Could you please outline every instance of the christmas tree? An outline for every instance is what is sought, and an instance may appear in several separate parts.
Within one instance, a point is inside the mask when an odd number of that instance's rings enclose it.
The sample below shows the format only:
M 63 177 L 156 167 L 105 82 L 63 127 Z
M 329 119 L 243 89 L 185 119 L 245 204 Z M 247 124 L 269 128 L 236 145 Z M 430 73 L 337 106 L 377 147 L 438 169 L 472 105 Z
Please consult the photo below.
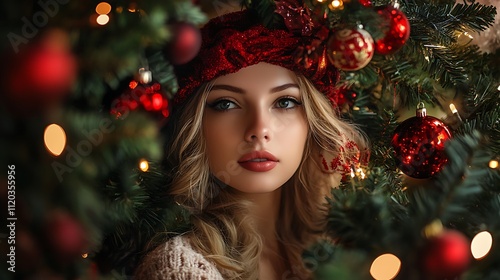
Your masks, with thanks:
M 295 61 L 311 68 L 329 62 L 340 70 L 341 78 L 332 95 L 343 117 L 359 125 L 370 140 L 370 159 L 366 165 L 354 166 L 328 200 L 328 227 L 324 230 L 329 240 L 317 244 L 304 254 L 304 261 L 318 279 L 500 279 L 500 174 L 498 164 L 500 157 L 500 35 L 499 21 L 494 1 L 416 0 L 333 0 L 173 1 L 133 0 L 102 1 L 23 0 L 3 3 L 1 55 L 6 64 L 1 75 L 4 87 L 0 96 L 1 163 L 6 170 L 0 176 L 3 227 L 0 245 L 2 249 L 1 279 L 129 279 L 150 240 L 162 231 L 174 235 L 189 229 L 189 215 L 164 192 L 165 175 L 161 168 L 165 136 L 162 129 L 169 116 L 170 101 L 178 89 L 173 66 L 185 63 L 195 56 L 201 44 L 199 28 L 210 17 L 243 8 L 254 9 L 265 26 L 309 33 L 317 39 L 297 48 Z

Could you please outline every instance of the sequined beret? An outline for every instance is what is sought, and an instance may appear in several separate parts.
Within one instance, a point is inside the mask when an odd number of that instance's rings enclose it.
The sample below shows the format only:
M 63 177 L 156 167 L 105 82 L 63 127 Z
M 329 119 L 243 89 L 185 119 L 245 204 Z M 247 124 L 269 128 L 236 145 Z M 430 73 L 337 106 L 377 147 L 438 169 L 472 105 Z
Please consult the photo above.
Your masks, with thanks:
M 299 47 L 308 45 L 314 38 L 293 33 L 285 29 L 271 29 L 264 26 L 259 22 L 258 17 L 249 10 L 244 10 L 223 15 L 212 19 L 201 29 L 202 41 L 201 49 L 195 58 L 186 64 L 176 66 L 175 71 L 178 81 L 179 89 L 174 98 L 174 104 L 182 103 L 190 94 L 194 94 L 202 84 L 220 76 L 236 72 L 245 67 L 264 62 L 283 67 L 308 78 L 319 91 L 327 95 L 334 93 L 334 86 L 340 77 L 337 69 L 327 62 L 325 56 L 321 57 L 311 65 L 306 68 L 303 63 L 297 63 L 296 51 Z

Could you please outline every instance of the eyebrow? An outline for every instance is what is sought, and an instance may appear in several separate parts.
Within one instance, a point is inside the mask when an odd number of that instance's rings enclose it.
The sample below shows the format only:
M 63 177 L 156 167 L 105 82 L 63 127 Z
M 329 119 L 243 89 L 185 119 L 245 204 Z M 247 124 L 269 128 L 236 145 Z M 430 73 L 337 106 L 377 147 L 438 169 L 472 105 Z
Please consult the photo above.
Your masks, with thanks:
M 237 87 L 229 85 L 224 84 L 220 84 L 218 85 L 213 85 L 211 89 L 211 91 L 216 90 L 225 90 L 241 94 L 245 94 L 246 92 L 244 89 Z M 280 92 L 289 88 L 297 88 L 298 90 L 299 86 L 297 84 L 293 83 L 289 83 L 282 85 L 273 88 L 269 91 L 272 93 Z

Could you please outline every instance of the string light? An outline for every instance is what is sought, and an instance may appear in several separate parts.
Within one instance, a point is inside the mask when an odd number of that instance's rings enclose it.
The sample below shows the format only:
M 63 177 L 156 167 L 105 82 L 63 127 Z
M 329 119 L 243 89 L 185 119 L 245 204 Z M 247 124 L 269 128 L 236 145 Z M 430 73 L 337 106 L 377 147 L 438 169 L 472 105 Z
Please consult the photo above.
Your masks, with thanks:
M 453 103 L 452 102 L 449 106 L 449 107 L 453 114 L 454 115 L 457 117 L 460 122 L 462 122 L 462 119 L 459 113 L 458 112 L 458 111 Z
M 344 4 L 342 0 L 333 0 L 328 6 L 330 10 L 334 11 L 337 10 L 342 10 L 344 8 Z
M 149 168 L 149 164 L 147 160 L 142 159 L 139 163 L 139 169 L 144 172 L 147 172 Z
M 492 160 L 489 162 L 489 166 L 491 169 L 495 169 L 499 167 L 499 162 L 496 160 Z
M 475 235 L 471 242 L 471 250 L 472 254 L 475 259 L 481 259 L 485 257 L 490 251 L 492 247 L 493 241 L 492 235 L 487 231 L 483 231 Z
M 133 12 L 132 13 L 137 11 L 137 7 L 136 3 L 132 2 L 134 3 L 130 3 L 128 10 L 129 12 Z
M 44 141 L 46 149 L 54 156 L 59 156 L 63 151 L 66 145 L 66 134 L 63 128 L 56 124 L 51 124 L 46 127 L 44 134 Z
M 86 259 L 88 257 L 88 253 L 84 253 L 80 256 L 82 256 L 82 258 Z
M 392 254 L 388 253 L 378 256 L 372 263 L 370 269 L 370 273 L 373 278 L 377 280 L 387 280 L 394 279 L 400 271 L 401 266 L 401 262 L 398 257 Z
M 96 20 L 97 24 L 102 25 L 106 25 L 109 21 L 109 16 L 107 15 L 99 15 Z
M 458 112 L 454 104 L 452 102 L 449 106 L 449 107 L 453 114 L 454 114 Z
M 360 174 L 361 178 L 361 179 L 365 179 L 366 175 L 365 174 L 361 168 L 359 168 L 355 171 Z
M 105 2 L 101 2 L 96 6 L 96 10 L 95 8 L 97 14 L 101 15 L 105 14 L 109 14 L 111 11 L 111 5 L 109 3 Z
M 350 174 L 352 178 L 357 177 L 363 179 L 365 179 L 366 175 L 361 167 L 357 167 L 351 166 L 351 174 Z

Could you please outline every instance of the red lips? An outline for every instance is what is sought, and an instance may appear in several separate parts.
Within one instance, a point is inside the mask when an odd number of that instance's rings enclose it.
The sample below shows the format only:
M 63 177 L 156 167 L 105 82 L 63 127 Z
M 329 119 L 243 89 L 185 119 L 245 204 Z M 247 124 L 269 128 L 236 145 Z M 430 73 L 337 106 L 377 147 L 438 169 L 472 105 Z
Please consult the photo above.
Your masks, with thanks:
M 255 172 L 264 172 L 272 170 L 276 166 L 279 161 L 275 156 L 268 152 L 264 151 L 255 151 L 244 155 L 237 161 L 241 166 L 246 169 Z

